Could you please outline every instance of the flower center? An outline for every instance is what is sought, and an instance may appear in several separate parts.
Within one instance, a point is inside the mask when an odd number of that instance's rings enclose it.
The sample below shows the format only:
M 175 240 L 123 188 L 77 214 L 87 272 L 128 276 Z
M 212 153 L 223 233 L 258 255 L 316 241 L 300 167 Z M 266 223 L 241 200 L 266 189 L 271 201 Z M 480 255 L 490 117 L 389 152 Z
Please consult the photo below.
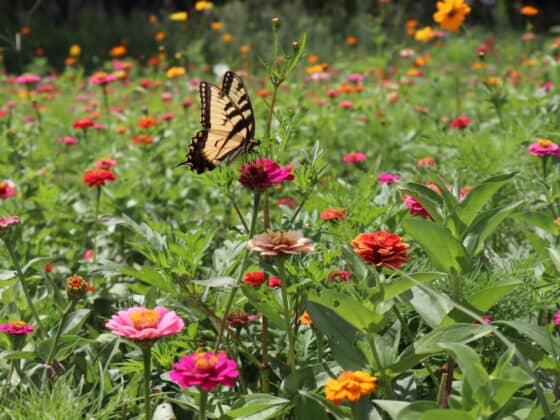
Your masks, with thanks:
M 20 330 L 24 329 L 27 324 L 23 321 L 15 321 L 11 323 L 11 326 L 16 330 Z
M 206 352 L 198 353 L 195 357 L 195 362 L 196 370 L 201 373 L 208 372 L 213 369 L 216 364 L 218 360 L 217 356 L 213 355 L 208 357 Z
M 5 182 L 0 182 L 0 193 L 5 193 L 8 187 L 8 184 Z
M 159 320 L 159 314 L 157 311 L 150 309 L 143 309 L 128 315 L 133 324 L 136 329 L 141 329 L 152 328 L 156 326 Z
M 539 139 L 537 142 L 539 146 L 547 147 L 551 145 L 552 143 L 552 141 L 547 139 Z

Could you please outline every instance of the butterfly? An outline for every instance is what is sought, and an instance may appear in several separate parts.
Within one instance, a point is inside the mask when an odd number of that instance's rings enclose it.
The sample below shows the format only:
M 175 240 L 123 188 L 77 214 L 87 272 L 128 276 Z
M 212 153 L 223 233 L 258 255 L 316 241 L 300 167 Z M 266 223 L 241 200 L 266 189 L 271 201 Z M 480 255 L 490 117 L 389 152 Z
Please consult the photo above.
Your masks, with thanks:
M 251 102 L 247 92 L 240 77 L 233 72 L 227 71 L 224 76 L 221 88 L 206 82 L 201 82 L 199 88 L 201 103 L 201 123 L 203 130 L 198 131 L 193 138 L 185 161 L 176 166 L 186 166 L 200 174 L 213 169 L 223 161 L 230 163 L 241 155 L 252 152 L 260 142 L 253 139 L 255 131 L 255 124 Z

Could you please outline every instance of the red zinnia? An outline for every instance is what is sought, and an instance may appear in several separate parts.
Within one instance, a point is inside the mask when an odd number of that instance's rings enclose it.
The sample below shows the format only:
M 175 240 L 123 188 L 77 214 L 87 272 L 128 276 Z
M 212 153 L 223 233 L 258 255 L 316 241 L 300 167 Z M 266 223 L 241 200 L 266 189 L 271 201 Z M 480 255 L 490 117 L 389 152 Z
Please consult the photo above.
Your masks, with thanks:
M 323 220 L 341 220 L 346 219 L 347 216 L 345 208 L 328 208 L 320 214 L 320 218 Z
M 151 136 L 144 134 L 140 134 L 132 138 L 132 143 L 138 145 L 148 145 L 153 143 L 153 139 Z
M 351 243 L 356 254 L 367 264 L 373 265 L 377 267 L 394 268 L 400 268 L 408 259 L 407 253 L 409 245 L 403 242 L 401 238 L 395 234 L 383 231 L 372 233 L 363 233 L 358 235 Z
M 148 128 L 156 126 L 157 122 L 157 119 L 154 117 L 144 117 L 139 119 L 138 124 L 141 128 Z
M 465 116 L 458 116 L 451 122 L 450 127 L 453 129 L 463 129 L 470 125 L 471 121 L 469 117 Z
M 94 123 L 93 119 L 87 118 L 78 118 L 80 119 L 76 119 L 73 123 L 73 128 L 78 129 L 84 129 L 84 130 L 88 128 L 93 127 Z
M 352 276 L 352 273 L 341 269 L 336 269 L 329 274 L 327 278 L 328 281 L 331 282 L 338 280 L 338 281 L 342 282 L 351 280 Z
M 90 188 L 96 185 L 104 185 L 108 181 L 115 181 L 116 179 L 115 174 L 111 170 L 105 169 L 94 169 L 85 172 L 83 179 L 83 183 L 88 185 Z
M 261 271 L 259 272 L 253 272 L 245 273 L 245 275 L 243 279 L 243 283 L 248 284 L 254 286 L 258 286 L 262 284 L 265 280 L 265 273 Z

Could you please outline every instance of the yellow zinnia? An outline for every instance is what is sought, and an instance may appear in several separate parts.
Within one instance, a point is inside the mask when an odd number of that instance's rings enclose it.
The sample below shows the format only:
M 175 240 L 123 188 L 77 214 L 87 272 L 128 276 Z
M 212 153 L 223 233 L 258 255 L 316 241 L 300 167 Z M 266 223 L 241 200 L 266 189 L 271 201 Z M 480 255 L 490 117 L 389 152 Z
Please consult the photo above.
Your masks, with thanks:
M 451 32 L 457 31 L 463 22 L 466 15 L 470 13 L 471 9 L 467 4 L 464 4 L 464 0 L 445 0 L 437 2 L 437 10 L 433 15 L 434 21 L 439 24 L 442 28 Z
M 179 11 L 181 12 L 176 12 L 169 15 L 169 19 L 175 21 L 186 21 L 188 17 L 188 13 L 184 11 Z
M 432 28 L 430 26 L 426 26 L 426 27 L 420 29 L 415 32 L 415 39 L 418 41 L 424 42 L 428 42 L 432 40 L 434 36 L 434 32 Z
M 375 391 L 377 386 L 377 378 L 372 376 L 365 372 L 361 371 L 345 371 L 340 374 L 336 380 L 332 379 L 328 379 L 325 389 L 325 395 L 328 400 L 332 401 L 337 405 L 341 404 L 342 400 L 347 399 L 352 402 L 355 402 L 364 396 L 369 394 Z
M 201 11 L 211 9 L 213 8 L 213 2 L 207 1 L 197 1 L 195 4 L 195 10 L 197 11 Z
M 81 48 L 79 45 L 75 44 L 74 44 L 70 46 L 69 51 L 69 56 L 72 57 L 76 57 L 80 55 L 81 53 Z
M 232 41 L 233 39 L 233 35 L 230 33 L 225 33 L 222 38 L 224 42 L 228 43 Z
M 183 76 L 186 72 L 186 71 L 183 67 L 179 67 L 176 66 L 169 68 L 166 73 L 167 78 L 174 79 L 172 78 L 177 78 Z
M 218 21 L 213 21 L 210 26 L 212 30 L 217 31 L 221 30 L 223 27 L 223 26 L 222 22 Z

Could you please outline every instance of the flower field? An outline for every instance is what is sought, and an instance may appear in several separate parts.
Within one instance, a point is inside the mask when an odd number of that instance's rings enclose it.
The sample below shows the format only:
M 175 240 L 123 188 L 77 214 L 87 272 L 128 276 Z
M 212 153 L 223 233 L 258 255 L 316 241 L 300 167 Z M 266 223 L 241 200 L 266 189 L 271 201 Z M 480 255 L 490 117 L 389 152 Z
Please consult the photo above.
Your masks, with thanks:
M 144 17 L 157 46 L 141 55 L 129 53 L 127 41 L 108 46 L 98 54 L 71 43 L 61 71 L 50 70 L 42 53 L 17 73 L 5 66 L 0 88 L 0 419 L 386 419 L 399 420 L 558 419 L 560 410 L 560 39 L 534 27 L 540 11 L 528 3 L 515 10 L 526 29 L 496 33 L 491 28 L 468 24 L 475 5 L 461 0 L 435 1 L 428 21 L 421 21 L 389 1 L 378 1 L 364 36 L 333 34 L 322 47 L 316 33 L 293 33 L 289 20 L 280 14 L 257 31 L 271 42 L 257 41 L 224 23 L 239 2 L 219 6 L 198 0 L 192 9 Z M 18 36 L 33 37 L 32 27 L 23 27 Z

